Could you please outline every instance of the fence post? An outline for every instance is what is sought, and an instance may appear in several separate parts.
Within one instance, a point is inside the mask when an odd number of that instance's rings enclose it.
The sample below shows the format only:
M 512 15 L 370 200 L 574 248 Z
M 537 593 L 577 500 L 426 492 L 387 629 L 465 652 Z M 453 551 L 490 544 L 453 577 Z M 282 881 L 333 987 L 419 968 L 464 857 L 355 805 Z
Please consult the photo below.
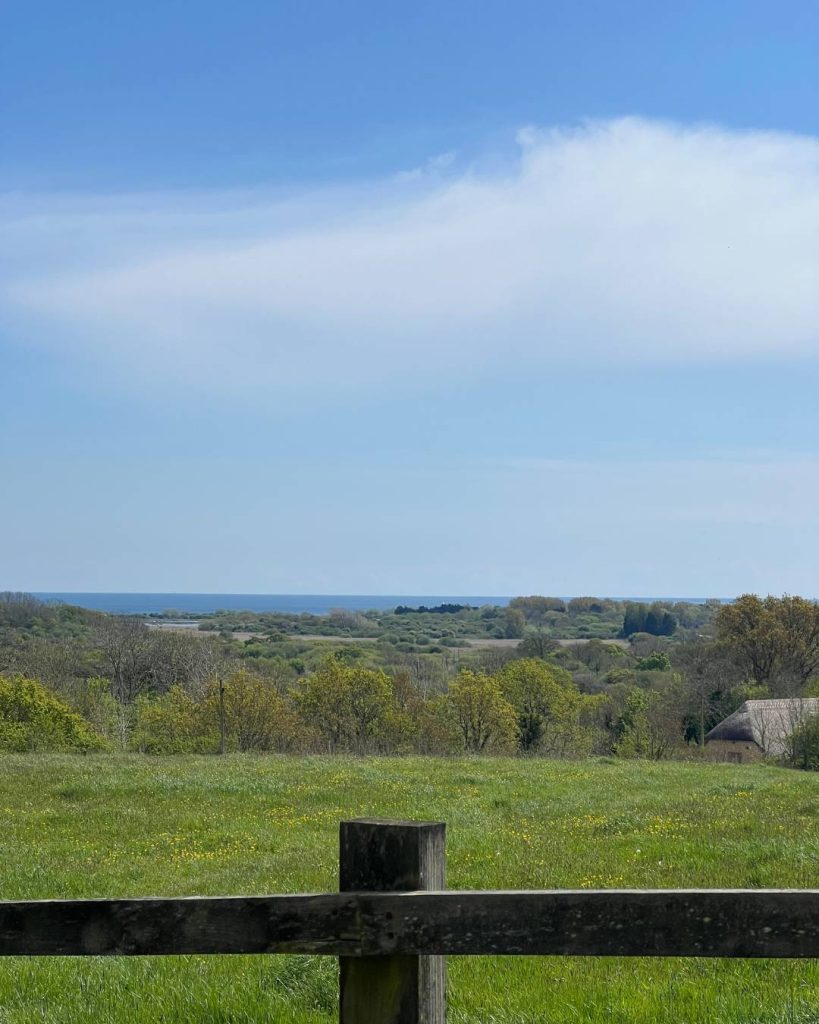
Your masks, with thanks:
M 340 891 L 401 891 L 440 890 L 445 888 L 445 824 L 366 820 L 357 820 L 340 823 Z M 446 964 L 444 956 L 396 956 L 340 957 L 340 1024 L 444 1024 L 446 1012 Z

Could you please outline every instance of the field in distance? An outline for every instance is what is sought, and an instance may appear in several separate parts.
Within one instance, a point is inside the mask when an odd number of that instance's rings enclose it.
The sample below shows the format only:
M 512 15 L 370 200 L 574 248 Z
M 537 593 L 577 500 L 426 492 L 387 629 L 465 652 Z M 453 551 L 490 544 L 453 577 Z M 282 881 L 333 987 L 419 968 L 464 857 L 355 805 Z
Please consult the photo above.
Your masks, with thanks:
M 819 777 L 775 768 L 682 763 L 481 759 L 257 757 L 147 759 L 139 756 L 8 756 L 0 758 L 0 892 L 5 899 L 329 891 L 337 888 L 338 820 L 363 816 L 446 820 L 448 827 L 448 884 L 450 888 L 815 887 L 819 881 Z M 819 1020 L 819 964 L 810 962 L 674 961 L 535 958 L 453 958 L 450 963 L 450 1019 L 458 1024 L 562 1022 L 729 1024 L 805 1024 Z M 336 1019 L 336 965 L 331 958 L 273 956 L 127 959 L 14 959 L 0 962 L 0 1021 L 4 1024 L 195 1024 L 250 1024 L 257 1021 L 327 1024 Z

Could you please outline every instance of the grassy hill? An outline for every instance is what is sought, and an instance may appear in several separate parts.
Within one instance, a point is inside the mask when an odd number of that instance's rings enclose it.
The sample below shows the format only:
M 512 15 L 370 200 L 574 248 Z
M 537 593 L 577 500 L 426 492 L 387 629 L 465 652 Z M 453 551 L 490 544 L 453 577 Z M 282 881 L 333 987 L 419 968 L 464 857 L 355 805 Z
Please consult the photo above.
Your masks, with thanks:
M 671 763 L 469 760 L 234 757 L 154 759 L 117 757 L 0 757 L 0 895 L 4 898 L 226 894 L 331 890 L 337 887 L 337 829 L 340 818 L 373 816 L 447 820 L 448 828 L 448 883 L 451 888 L 639 887 L 814 887 L 819 881 L 819 777 L 775 768 Z M 450 962 L 450 1019 L 461 1024 L 533 1024 L 541 1022 L 806 1022 L 819 1021 L 819 964 L 778 962 L 576 960 L 553 958 L 462 958 Z M 60 1024 L 250 1024 L 259 1020 L 322 1024 L 335 1020 L 336 976 L 332 959 L 279 957 L 11 960 L 0 962 L 0 1022 Z

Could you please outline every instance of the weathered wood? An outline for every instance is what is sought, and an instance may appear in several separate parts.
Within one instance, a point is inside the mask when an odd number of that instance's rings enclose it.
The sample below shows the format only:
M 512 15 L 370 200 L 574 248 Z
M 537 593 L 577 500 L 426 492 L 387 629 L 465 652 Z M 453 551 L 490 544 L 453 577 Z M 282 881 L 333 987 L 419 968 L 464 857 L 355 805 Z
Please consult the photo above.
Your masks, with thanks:
M 556 891 L 512 892 L 507 891 L 416 893 L 392 896 L 358 895 L 362 950 L 369 953 L 381 928 L 381 951 L 409 954 L 482 955 L 653 956 L 819 958 L 819 890 L 560 890 Z
M 354 954 L 360 947 L 356 900 L 336 894 L 257 897 L 109 900 L 0 901 L 0 955 L 152 955 L 234 953 L 325 953 L 338 956 L 340 949 Z
M 374 958 L 383 967 L 383 957 L 471 954 L 819 958 L 819 890 L 653 890 L 508 891 L 450 892 L 366 893 L 220 898 L 105 900 L 0 901 L 0 956 L 41 955 L 143 955 L 241 953 L 298 953 Z
M 374 952 L 387 955 L 355 957 L 342 956 L 340 963 L 340 1024 L 444 1024 L 446 1013 L 446 966 L 444 958 L 438 955 L 407 955 L 397 943 L 393 922 L 397 909 L 384 911 L 381 944 Z M 441 823 L 419 823 L 361 820 L 342 823 L 340 829 L 340 890 L 359 892 L 376 891 L 379 898 L 404 890 L 443 890 L 445 883 L 445 825 Z

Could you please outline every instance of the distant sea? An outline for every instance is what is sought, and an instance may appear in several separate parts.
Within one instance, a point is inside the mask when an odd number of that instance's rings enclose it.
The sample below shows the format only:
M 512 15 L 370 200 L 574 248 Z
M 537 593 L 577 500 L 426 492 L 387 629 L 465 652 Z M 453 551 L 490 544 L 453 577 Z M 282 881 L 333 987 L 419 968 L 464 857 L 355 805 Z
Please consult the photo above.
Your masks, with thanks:
M 141 593 L 70 593 L 40 592 L 33 595 L 44 601 L 65 603 L 95 610 L 118 614 L 160 614 L 170 610 L 190 614 L 206 614 L 221 610 L 324 615 L 335 609 L 359 611 L 376 610 L 383 611 L 402 605 L 417 607 L 421 605 L 434 606 L 444 603 L 464 604 L 479 607 L 485 605 L 507 606 L 511 598 L 507 596 L 387 595 L 328 595 Z M 690 603 L 704 603 L 704 598 L 639 598 L 628 598 L 642 603 L 657 600 L 686 601 Z

